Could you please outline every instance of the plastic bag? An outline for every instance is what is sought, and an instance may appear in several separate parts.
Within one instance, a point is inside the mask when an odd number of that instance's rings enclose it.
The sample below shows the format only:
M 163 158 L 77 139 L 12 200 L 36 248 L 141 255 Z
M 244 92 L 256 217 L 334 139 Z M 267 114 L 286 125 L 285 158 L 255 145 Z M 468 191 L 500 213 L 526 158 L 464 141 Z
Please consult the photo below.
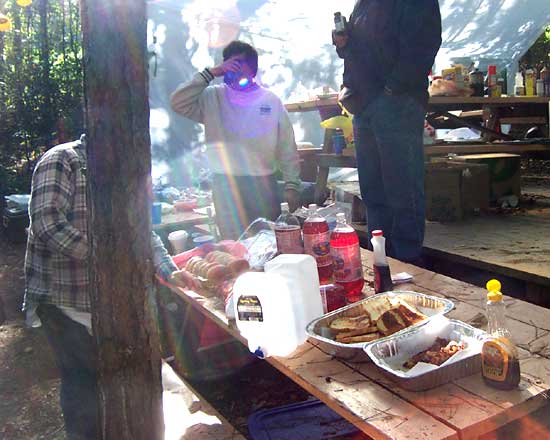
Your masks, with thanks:
M 274 222 L 268 220 L 264 218 L 258 218 L 248 226 L 241 236 L 238 241 L 247 248 L 247 253 L 246 257 L 252 269 L 262 270 L 265 263 L 273 258 L 277 255 L 277 247 L 274 229 Z

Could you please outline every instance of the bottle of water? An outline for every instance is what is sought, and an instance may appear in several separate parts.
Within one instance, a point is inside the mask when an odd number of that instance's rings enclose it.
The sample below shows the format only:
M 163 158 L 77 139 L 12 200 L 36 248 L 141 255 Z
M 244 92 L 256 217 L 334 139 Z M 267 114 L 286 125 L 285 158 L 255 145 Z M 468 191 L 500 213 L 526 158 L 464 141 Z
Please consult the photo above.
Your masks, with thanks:
M 317 204 L 309 204 L 309 216 L 305 221 L 303 226 L 304 252 L 314 257 L 316 261 L 319 275 L 320 284 L 331 284 L 333 272 L 332 259 L 330 253 L 330 234 L 327 222 L 318 212 Z
M 330 250 L 333 262 L 334 278 L 335 283 L 341 286 L 345 289 L 348 302 L 355 302 L 361 299 L 361 295 L 364 284 L 359 240 L 356 232 L 346 221 L 346 217 L 344 213 L 337 213 L 336 218 L 337 224 L 331 235 L 330 246 Z
M 303 248 L 301 232 L 301 228 L 298 219 L 290 213 L 288 203 L 284 202 L 281 205 L 281 214 L 277 219 L 275 223 L 275 231 L 278 253 L 281 254 L 303 254 Z

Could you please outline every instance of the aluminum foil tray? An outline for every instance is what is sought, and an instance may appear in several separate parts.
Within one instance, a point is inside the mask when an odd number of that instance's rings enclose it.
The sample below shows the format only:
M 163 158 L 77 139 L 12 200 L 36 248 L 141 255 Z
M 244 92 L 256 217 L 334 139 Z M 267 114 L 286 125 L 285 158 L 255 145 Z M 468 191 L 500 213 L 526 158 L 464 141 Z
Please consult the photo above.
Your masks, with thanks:
M 329 328 L 329 324 L 335 319 L 342 316 L 357 316 L 362 314 L 369 309 L 369 303 L 385 296 L 392 297 L 398 297 L 429 317 L 445 314 L 452 310 L 454 306 L 453 302 L 447 299 L 410 291 L 392 291 L 378 294 L 324 315 L 308 324 L 306 328 L 306 332 L 310 339 L 314 342 L 319 345 L 322 350 L 336 357 L 353 362 L 362 362 L 369 361 L 369 358 L 363 350 L 364 343 L 346 344 L 338 342 L 333 339 L 336 333 Z M 396 333 L 396 335 L 422 324 L 424 323 L 420 323 Z M 377 340 L 380 341 L 388 337 Z
M 364 350 L 369 357 L 382 371 L 402 388 L 411 391 L 419 391 L 426 390 L 481 371 L 481 349 L 486 333 L 461 321 L 438 317 L 416 328 L 410 328 L 399 334 L 395 334 L 364 346 Z M 456 354 L 440 366 L 434 366 L 427 364 L 418 364 L 415 368 L 408 370 L 403 367 L 403 363 L 414 355 L 427 349 L 434 343 L 437 337 L 465 343 L 465 350 Z

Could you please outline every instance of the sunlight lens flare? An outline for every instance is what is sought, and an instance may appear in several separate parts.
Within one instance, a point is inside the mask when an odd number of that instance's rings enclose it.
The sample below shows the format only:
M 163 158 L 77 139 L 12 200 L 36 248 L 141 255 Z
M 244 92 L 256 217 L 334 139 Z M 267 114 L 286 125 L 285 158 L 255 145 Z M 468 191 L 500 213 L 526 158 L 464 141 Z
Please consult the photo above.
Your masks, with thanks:
M 8 17 L 1 13 L 0 14 L 0 32 L 6 32 L 11 30 L 12 29 L 12 25 L 11 21 Z
M 16 0 L 17 5 L 21 7 L 27 7 L 31 5 L 32 4 L 32 0 Z

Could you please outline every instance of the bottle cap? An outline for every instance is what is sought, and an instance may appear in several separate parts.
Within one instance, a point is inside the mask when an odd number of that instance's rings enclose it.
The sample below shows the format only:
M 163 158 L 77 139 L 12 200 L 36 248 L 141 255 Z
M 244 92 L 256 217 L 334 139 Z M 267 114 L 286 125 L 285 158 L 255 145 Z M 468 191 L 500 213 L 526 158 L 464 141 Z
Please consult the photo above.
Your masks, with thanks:
M 339 222 L 346 222 L 346 214 L 341 212 L 338 212 L 336 215 L 336 220 Z
M 289 206 L 287 202 L 282 202 L 280 205 L 281 211 L 289 211 Z
M 501 284 L 498 280 L 494 279 L 492 279 L 487 282 L 486 287 L 488 291 L 487 298 L 489 301 L 496 302 L 501 301 L 503 296 L 501 292 Z
M 317 209 L 317 204 L 309 204 L 308 207 L 308 209 Z
M 379 236 L 383 236 L 383 231 L 381 230 L 376 230 L 372 231 L 372 236 L 374 237 Z

